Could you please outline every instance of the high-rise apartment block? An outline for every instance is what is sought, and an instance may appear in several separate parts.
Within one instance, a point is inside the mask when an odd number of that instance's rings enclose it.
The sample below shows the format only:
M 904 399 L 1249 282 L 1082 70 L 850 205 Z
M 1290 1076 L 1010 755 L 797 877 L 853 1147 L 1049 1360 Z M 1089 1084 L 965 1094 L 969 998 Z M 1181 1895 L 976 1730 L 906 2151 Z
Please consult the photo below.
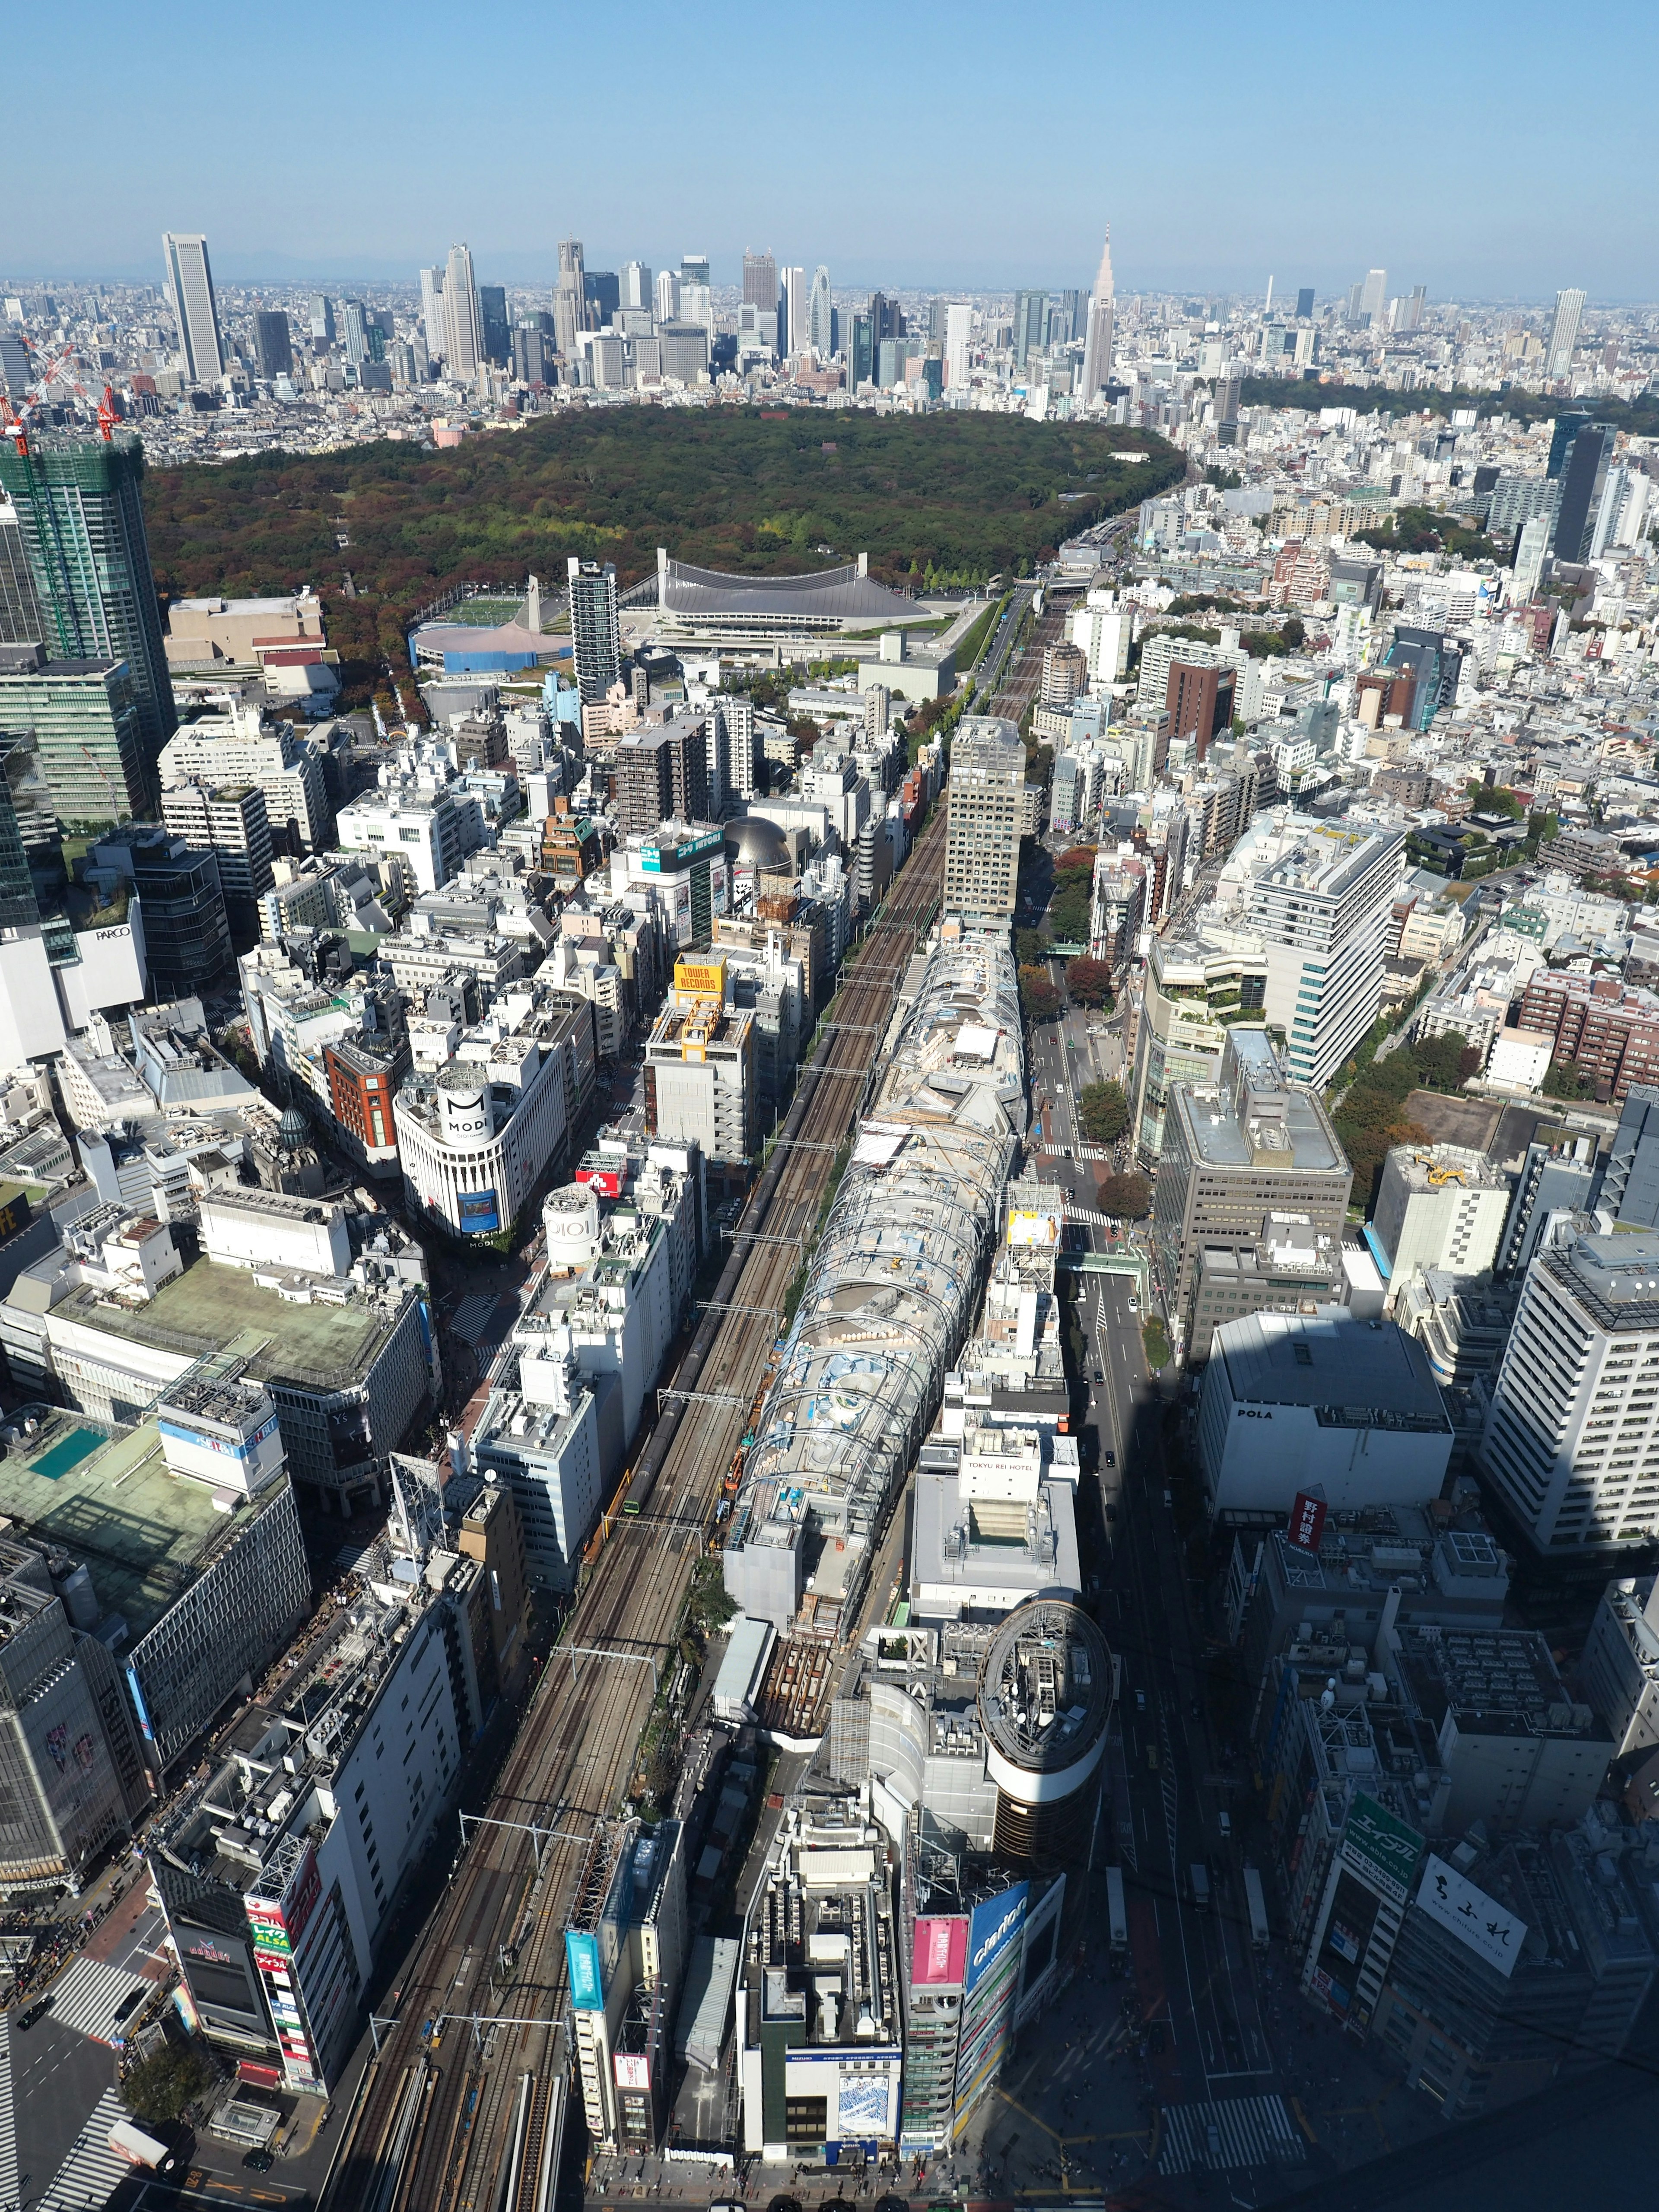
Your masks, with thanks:
M 669 820 L 703 821 L 709 813 L 708 717 L 699 710 L 679 714 L 663 724 L 624 733 L 617 742 L 615 758 L 617 834 L 652 838 L 660 824 Z
M 1214 738 L 1229 732 L 1233 717 L 1237 678 L 1234 671 L 1175 659 L 1170 665 L 1166 701 L 1170 739 L 1194 742 L 1196 761 L 1203 762 Z
M 177 724 L 140 496 L 143 459 L 141 441 L 131 433 L 118 433 L 109 441 L 32 434 L 24 453 L 9 440 L 0 441 L 0 492 L 9 497 L 46 634 L 41 641 L 52 658 L 68 661 L 107 659 L 127 664 L 147 772 Z
M 974 715 L 963 718 L 954 738 L 950 762 L 947 837 L 943 910 L 976 925 L 1006 928 L 1015 909 L 1025 778 L 1025 752 L 1014 722 L 1001 718 Z
M 1395 887 L 1404 864 L 1403 836 L 1399 830 L 1316 826 L 1281 810 L 1257 819 L 1224 866 L 1217 901 L 1233 921 L 1262 940 L 1269 957 L 1266 1020 L 1285 1035 L 1285 1068 L 1292 1080 L 1323 1088 L 1376 1020 L 1380 1003 Z
M 1489 1409 L 1481 1450 L 1487 1475 L 1523 1536 L 1544 1556 L 1559 1558 L 1577 1547 L 1646 1545 L 1659 1530 L 1659 1234 L 1576 1235 L 1570 1228 L 1558 1243 L 1543 1244 L 1530 1265 Z
M 585 705 L 599 702 L 619 678 L 622 655 L 617 580 L 614 564 L 583 562 L 572 555 L 568 562 L 574 669 L 580 698 Z
M 213 786 L 194 781 L 172 786 L 161 796 L 162 823 L 197 850 L 211 851 L 216 857 L 228 920 L 236 934 L 250 939 L 258 933 L 258 902 L 274 883 L 270 827 L 264 796 L 257 784 Z
M 186 379 L 192 383 L 215 382 L 224 374 L 224 354 L 205 237 L 199 234 L 165 234 L 163 242 L 167 288 L 179 332 L 180 356 Z

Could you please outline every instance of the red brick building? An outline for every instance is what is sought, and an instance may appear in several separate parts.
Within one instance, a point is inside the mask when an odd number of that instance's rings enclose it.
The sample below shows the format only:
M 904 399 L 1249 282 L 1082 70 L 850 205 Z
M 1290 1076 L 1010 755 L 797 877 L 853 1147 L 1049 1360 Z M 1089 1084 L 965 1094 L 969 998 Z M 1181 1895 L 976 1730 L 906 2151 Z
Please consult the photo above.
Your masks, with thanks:
M 1201 665 L 1176 659 L 1170 664 L 1166 701 L 1170 738 L 1196 738 L 1196 760 L 1204 761 L 1212 738 L 1230 730 L 1234 711 L 1236 678 L 1233 669 Z
M 351 1149 L 370 1170 L 383 1173 L 395 1171 L 399 1162 L 394 1108 L 395 1094 L 412 1063 L 406 1037 L 392 1038 L 379 1033 L 364 1033 L 324 1046 L 333 1114 Z
M 1539 969 L 1528 984 L 1522 1003 L 1519 1026 L 1553 1036 L 1555 1060 L 1574 1062 L 1598 1099 L 1622 1103 L 1632 1084 L 1659 1084 L 1659 995 L 1645 990 L 1628 988 L 1616 977 L 1596 978 Z

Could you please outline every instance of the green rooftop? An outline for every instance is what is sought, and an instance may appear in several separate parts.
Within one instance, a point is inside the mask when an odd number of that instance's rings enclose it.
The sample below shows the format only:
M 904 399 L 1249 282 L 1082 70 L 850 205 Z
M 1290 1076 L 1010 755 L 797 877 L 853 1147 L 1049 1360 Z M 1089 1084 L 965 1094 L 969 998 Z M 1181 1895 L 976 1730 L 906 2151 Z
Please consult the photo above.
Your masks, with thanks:
M 248 1375 L 258 1381 L 295 1380 L 325 1389 L 344 1388 L 357 1381 L 387 1334 L 385 1310 L 355 1297 L 347 1304 L 294 1303 L 257 1284 L 251 1272 L 198 1259 L 143 1305 L 129 1309 L 84 1287 L 75 1291 L 55 1310 L 60 1316 L 136 1342 L 195 1357 L 228 1348 L 248 1358 Z
M 218 1510 L 210 1489 L 168 1471 L 153 1419 L 83 1455 L 67 1457 L 91 1433 L 110 1433 L 77 1413 L 56 1412 L 40 1435 L 0 1462 L 0 1510 L 20 1533 L 60 1545 L 88 1568 L 101 1613 L 124 1615 L 132 1644 L 141 1638 L 201 1571 L 208 1556 L 244 1520 L 249 1508 L 240 1501 L 233 1513 Z M 37 1472 L 42 1462 L 58 1473 Z

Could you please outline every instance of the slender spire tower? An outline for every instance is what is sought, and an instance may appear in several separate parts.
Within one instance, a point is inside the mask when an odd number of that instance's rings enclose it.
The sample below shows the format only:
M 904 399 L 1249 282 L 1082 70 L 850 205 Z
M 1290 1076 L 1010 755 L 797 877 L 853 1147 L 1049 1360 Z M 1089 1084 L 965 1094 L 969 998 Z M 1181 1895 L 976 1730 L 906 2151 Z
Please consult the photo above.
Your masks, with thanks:
M 1086 406 L 1110 377 L 1113 356 L 1114 314 L 1114 288 L 1109 227 L 1090 305 L 1083 372 L 1081 398 Z

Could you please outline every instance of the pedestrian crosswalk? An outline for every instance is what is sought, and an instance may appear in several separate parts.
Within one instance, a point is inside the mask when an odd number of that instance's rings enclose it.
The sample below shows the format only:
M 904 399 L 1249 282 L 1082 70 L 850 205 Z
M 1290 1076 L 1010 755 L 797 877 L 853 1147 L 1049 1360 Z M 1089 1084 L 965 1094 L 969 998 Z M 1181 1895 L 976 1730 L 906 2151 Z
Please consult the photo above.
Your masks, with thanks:
M 453 1333 L 476 1346 L 481 1342 L 488 1332 L 488 1326 L 498 1302 L 495 1297 L 473 1293 L 463 1299 L 457 1309 L 451 1325 Z
M 19 2202 L 19 2182 L 9 2014 L 0 2013 L 0 2206 L 10 2206 Z
M 133 2168 L 109 2148 L 108 2136 L 113 2124 L 128 2117 L 112 2089 L 105 2091 L 87 2118 L 64 2162 L 39 2204 L 38 2212 L 89 2212 L 89 2208 L 103 2208 L 123 2182 L 132 2179 Z
M 143 1977 L 110 1961 L 95 1960 L 83 1955 L 77 1958 L 52 1986 L 52 2020 L 95 2040 L 112 2042 L 116 2027 L 115 2013 L 127 1996 L 149 1986 Z
M 1263 2095 L 1164 2107 L 1162 2113 L 1162 2146 L 1158 2163 L 1159 2172 L 1167 2175 L 1267 2166 L 1287 2166 L 1305 2160 L 1306 2144 L 1282 2096 Z

